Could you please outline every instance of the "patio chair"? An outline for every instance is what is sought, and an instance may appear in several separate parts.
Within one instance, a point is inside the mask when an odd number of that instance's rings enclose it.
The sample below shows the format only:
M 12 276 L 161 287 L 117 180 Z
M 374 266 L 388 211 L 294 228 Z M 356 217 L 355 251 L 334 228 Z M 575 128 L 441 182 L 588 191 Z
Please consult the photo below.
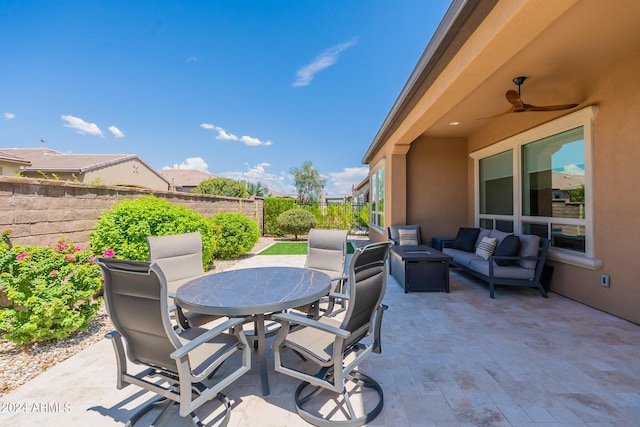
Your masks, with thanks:
M 322 308 L 323 312 L 336 314 L 344 309 L 344 299 L 339 298 L 342 308 L 336 311 L 334 309 L 336 299 L 335 294 L 344 294 L 344 288 L 347 278 L 345 275 L 345 266 L 347 251 L 347 238 L 348 232 L 345 230 L 311 229 L 308 234 L 308 249 L 304 267 L 328 274 L 332 281 L 331 291 L 333 294 L 328 299 L 327 307 Z M 320 309 L 314 306 L 306 309 L 302 308 L 302 311 L 306 311 L 313 315 L 315 310 Z
M 183 284 L 194 278 L 205 274 L 202 258 L 202 238 L 199 232 L 161 236 L 148 236 L 147 241 L 149 252 L 149 259 L 157 264 L 162 270 L 167 280 L 169 298 L 173 299 L 178 288 Z M 190 312 L 174 306 L 177 320 L 182 329 L 186 329 L 192 326 L 202 326 L 220 317 Z
M 395 225 L 387 227 L 388 239 L 392 241 L 396 245 L 422 245 L 421 232 L 421 227 L 418 225 Z
M 391 242 L 378 242 L 356 250 L 350 263 L 349 274 L 349 298 L 344 318 L 341 322 L 334 317 L 324 316 L 318 319 L 304 318 L 291 313 L 273 314 L 273 318 L 280 321 L 282 325 L 278 336 L 272 345 L 275 359 L 275 370 L 303 381 L 296 389 L 294 397 L 297 412 L 307 422 L 319 426 L 336 424 L 354 426 L 370 422 L 381 412 L 383 405 L 383 392 L 381 386 L 372 378 L 355 370 L 371 352 L 381 353 L 380 331 L 383 312 L 387 307 L 381 303 L 386 289 L 387 276 L 385 265 Z M 319 369 L 317 373 L 310 374 L 283 361 L 285 350 L 291 350 Z M 364 400 L 371 395 L 363 392 L 365 388 L 376 392 L 377 404 L 372 408 L 368 401 L 354 406 L 350 399 L 354 391 L 360 390 Z M 347 420 L 336 420 L 335 414 L 345 413 Z M 310 411 L 309 406 L 322 409 L 324 413 Z M 313 387 L 309 393 L 302 395 L 309 384 Z M 374 340 L 362 341 L 373 332 Z M 336 394 L 342 394 L 344 398 L 340 403 Z M 355 406 L 362 406 L 363 410 L 356 413 Z M 295 329 L 291 329 L 292 324 L 298 325 Z
M 221 425 L 226 425 L 230 416 L 231 406 L 229 400 L 221 391 L 231 383 L 250 370 L 251 363 L 250 348 L 242 330 L 243 319 L 229 319 L 210 330 L 195 327 L 176 333 L 169 317 L 166 277 L 156 263 L 99 258 L 95 262 L 102 268 L 104 275 L 104 296 L 108 313 L 116 330 L 105 336 L 112 340 L 116 356 L 117 368 L 117 389 L 133 384 L 159 395 L 133 415 L 127 425 L 132 425 L 148 412 L 159 404 L 163 404 L 164 408 L 156 420 L 158 424 L 173 405 L 178 405 L 180 417 L 190 416 L 195 425 L 201 425 L 195 412 L 201 405 L 214 398 L 221 401 L 225 410 Z M 221 364 L 237 353 L 241 353 L 241 363 L 236 362 L 223 377 L 218 371 Z M 141 373 L 133 374 L 128 372 L 127 359 L 133 363 L 147 366 Z

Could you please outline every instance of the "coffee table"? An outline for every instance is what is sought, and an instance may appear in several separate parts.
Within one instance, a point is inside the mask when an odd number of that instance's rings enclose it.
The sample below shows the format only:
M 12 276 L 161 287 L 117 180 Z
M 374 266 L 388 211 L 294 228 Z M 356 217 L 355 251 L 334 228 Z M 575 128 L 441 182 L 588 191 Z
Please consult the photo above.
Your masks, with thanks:
M 390 266 L 392 275 L 404 289 L 405 293 L 412 291 L 440 291 L 449 292 L 449 263 L 453 258 L 431 247 L 423 245 L 418 246 L 408 245 L 403 246 L 395 245 L 391 247 L 390 258 Z

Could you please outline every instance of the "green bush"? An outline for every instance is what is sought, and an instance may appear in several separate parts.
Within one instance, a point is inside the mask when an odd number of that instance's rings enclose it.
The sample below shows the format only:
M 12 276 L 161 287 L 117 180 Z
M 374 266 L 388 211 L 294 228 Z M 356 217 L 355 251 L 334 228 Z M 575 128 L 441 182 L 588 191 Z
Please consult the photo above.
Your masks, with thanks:
M 311 213 L 303 209 L 295 208 L 286 211 L 279 215 L 277 219 L 278 227 L 286 233 L 294 235 L 297 241 L 298 235 L 307 233 L 312 228 L 316 226 L 317 222 L 316 217 Z
M 62 237 L 55 246 L 35 246 L 9 245 L 6 238 L 0 241 L 0 286 L 14 305 L 0 308 L 0 328 L 3 332 L 3 337 L 20 344 L 53 339 L 62 339 L 74 332 L 86 328 L 102 304 L 93 298 L 102 288 L 102 273 L 99 267 L 92 262 L 92 252 L 75 247 L 72 242 L 67 243 Z
M 291 198 L 282 198 L 268 197 L 264 199 L 264 232 L 269 235 L 282 236 L 285 234 L 278 226 L 277 219 L 280 214 L 296 206 L 295 200 Z
M 134 200 L 126 200 L 116 204 L 110 209 L 103 212 L 90 238 L 91 246 L 95 253 L 99 253 L 110 248 L 114 250 L 117 258 L 143 261 L 148 260 L 149 253 L 145 237 L 178 234 L 199 231 L 202 237 L 203 253 L 203 266 L 206 271 L 211 266 L 216 248 L 216 227 L 211 220 L 191 209 L 173 204 L 163 199 L 159 199 L 154 196 L 147 196 Z
M 245 181 L 240 181 L 229 178 L 216 177 L 202 182 L 195 188 L 191 190 L 192 193 L 203 194 L 217 195 L 229 197 L 244 198 L 248 198 L 250 194 Z
M 222 259 L 229 259 L 236 258 L 250 251 L 258 240 L 260 235 L 260 231 L 257 222 L 247 217 L 241 213 L 219 213 L 213 217 L 212 222 L 219 227 L 219 236 L 217 248 L 215 252 L 215 256 Z

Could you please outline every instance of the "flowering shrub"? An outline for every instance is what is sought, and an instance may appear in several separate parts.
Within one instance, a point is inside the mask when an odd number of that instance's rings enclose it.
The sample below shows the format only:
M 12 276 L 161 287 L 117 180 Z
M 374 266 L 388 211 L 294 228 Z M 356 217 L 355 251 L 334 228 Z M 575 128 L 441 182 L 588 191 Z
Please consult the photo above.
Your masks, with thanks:
M 78 330 L 85 329 L 100 307 L 100 302 L 93 298 L 102 288 L 102 271 L 92 260 L 92 253 L 77 247 L 61 238 L 56 245 L 46 246 L 24 246 L 16 244 L 10 245 L 5 241 L 0 241 L 0 287 L 15 305 L 7 307 L 0 307 L 0 328 L 4 337 L 20 344 L 51 339 L 61 339 Z M 114 255 L 104 251 L 103 256 Z

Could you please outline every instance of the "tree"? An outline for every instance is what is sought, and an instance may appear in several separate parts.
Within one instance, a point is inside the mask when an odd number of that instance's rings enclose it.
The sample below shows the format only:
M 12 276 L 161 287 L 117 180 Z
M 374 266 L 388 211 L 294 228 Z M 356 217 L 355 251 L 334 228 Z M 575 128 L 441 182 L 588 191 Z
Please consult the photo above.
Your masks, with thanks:
M 254 183 L 252 182 L 246 182 L 246 187 L 248 192 L 250 196 L 264 197 L 267 195 L 268 191 L 269 190 L 267 186 L 261 182 Z
M 249 193 L 246 182 L 227 178 L 216 177 L 208 180 L 202 181 L 197 187 L 192 190 L 193 193 L 202 194 L 218 195 L 222 196 L 242 198 L 248 198 L 250 194 Z
M 294 208 L 281 213 L 277 218 L 277 223 L 279 228 L 286 233 L 295 235 L 295 240 L 297 240 L 300 234 L 308 233 L 310 229 L 316 226 L 317 221 L 314 215 L 304 209 L 298 208 Z
M 305 161 L 300 168 L 292 167 L 290 171 L 294 177 L 294 184 L 297 190 L 299 203 L 309 203 L 318 199 L 322 188 L 325 183 L 325 179 L 321 178 L 318 170 L 314 168 L 311 161 Z

